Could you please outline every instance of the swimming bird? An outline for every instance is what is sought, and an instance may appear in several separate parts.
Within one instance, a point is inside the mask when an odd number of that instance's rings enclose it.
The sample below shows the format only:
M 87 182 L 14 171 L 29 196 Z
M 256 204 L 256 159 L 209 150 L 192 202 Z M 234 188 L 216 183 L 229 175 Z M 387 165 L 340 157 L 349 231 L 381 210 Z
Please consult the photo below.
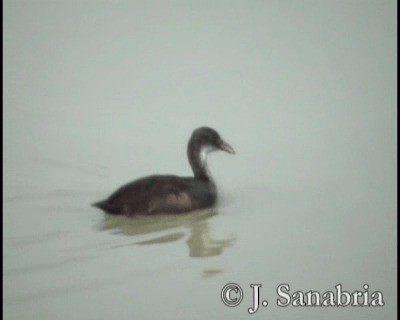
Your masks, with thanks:
M 121 187 L 112 194 L 106 199 L 92 205 L 97 207 L 110 214 L 131 216 L 138 215 L 171 214 L 178 213 L 184 213 L 196 210 L 214 207 L 217 201 L 217 189 L 207 167 L 207 154 L 213 151 L 220 150 L 233 154 L 235 153 L 234 149 L 222 139 L 216 130 L 208 127 L 200 127 L 193 131 L 187 147 L 187 154 L 189 162 L 195 177 L 181 177 L 173 175 L 151 175 L 134 181 Z

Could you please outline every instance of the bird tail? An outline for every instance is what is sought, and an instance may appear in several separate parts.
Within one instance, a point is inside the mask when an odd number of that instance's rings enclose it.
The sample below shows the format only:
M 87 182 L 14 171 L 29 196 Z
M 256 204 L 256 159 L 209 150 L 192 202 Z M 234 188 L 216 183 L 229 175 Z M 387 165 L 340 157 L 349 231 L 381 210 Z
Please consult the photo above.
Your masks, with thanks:
M 105 211 L 109 208 L 109 205 L 107 200 L 103 200 L 92 204 L 93 207 L 96 207 L 101 209 Z
M 111 204 L 110 204 L 108 200 L 103 200 L 92 204 L 93 207 L 96 207 L 108 213 L 113 214 L 117 214 L 117 208 Z

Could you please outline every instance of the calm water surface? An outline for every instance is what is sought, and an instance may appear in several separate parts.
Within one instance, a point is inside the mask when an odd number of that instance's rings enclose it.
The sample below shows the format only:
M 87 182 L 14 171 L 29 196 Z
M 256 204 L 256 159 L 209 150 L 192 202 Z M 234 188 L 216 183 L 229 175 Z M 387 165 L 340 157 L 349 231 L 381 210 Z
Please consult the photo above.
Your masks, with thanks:
M 262 284 L 260 301 L 267 299 L 270 304 L 251 317 L 257 319 L 396 319 L 397 295 L 396 214 L 396 95 L 396 1 L 248 1 L 190 1 L 10 1 L 4 4 L 4 102 L 3 306 L 5 319 L 246 319 L 253 302 L 250 284 Z M 209 166 L 221 193 L 217 210 L 180 216 L 141 217 L 133 219 L 107 216 L 89 204 L 104 198 L 127 181 L 155 173 L 191 175 L 186 156 L 186 143 L 193 129 L 204 125 L 213 126 L 238 153 L 234 156 L 218 153 L 209 156 Z M 278 308 L 276 287 L 284 282 L 290 285 L 291 291 L 332 291 L 339 282 L 346 291 L 362 290 L 367 283 L 371 292 L 379 290 L 383 295 L 385 307 Z M 231 281 L 243 286 L 243 302 L 234 309 L 222 304 L 221 289 Z
M 124 319 L 137 318 L 151 319 L 162 314 L 164 319 L 213 317 L 216 313 L 221 318 L 240 318 L 246 316 L 247 310 L 252 304 L 251 283 L 261 283 L 263 297 L 269 299 L 270 307 L 258 311 L 256 318 L 271 316 L 284 319 L 295 315 L 295 308 L 280 309 L 275 304 L 277 286 L 282 283 L 289 283 L 294 290 L 333 290 L 334 285 L 341 283 L 348 290 L 362 289 L 363 284 L 368 282 L 372 291 L 381 290 L 388 305 L 378 311 L 370 308 L 360 309 L 325 310 L 306 309 L 302 311 L 304 317 L 317 319 L 322 315 L 332 319 L 361 316 L 367 319 L 376 319 L 376 313 L 392 316 L 396 284 L 387 276 L 396 274 L 389 249 L 394 236 L 385 217 L 390 206 L 381 202 L 378 207 L 373 195 L 368 199 L 359 199 L 355 202 L 346 190 L 337 191 L 336 187 L 310 188 L 289 192 L 258 187 L 239 189 L 225 187 L 221 205 L 217 211 L 199 212 L 188 215 L 128 218 L 108 216 L 88 205 L 100 196 L 95 192 L 62 189 L 46 192 L 10 186 L 5 197 L 4 212 L 4 311 L 8 319 L 49 318 L 64 319 L 104 319 L 114 316 Z M 245 293 L 243 303 L 235 309 L 224 306 L 220 298 L 220 291 L 227 282 L 235 282 L 243 286 Z

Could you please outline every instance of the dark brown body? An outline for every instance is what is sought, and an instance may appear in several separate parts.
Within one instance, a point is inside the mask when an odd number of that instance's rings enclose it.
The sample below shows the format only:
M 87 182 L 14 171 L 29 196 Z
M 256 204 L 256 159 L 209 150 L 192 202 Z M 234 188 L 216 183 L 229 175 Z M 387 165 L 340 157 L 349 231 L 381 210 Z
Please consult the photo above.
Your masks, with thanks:
M 98 207 L 109 213 L 114 214 L 135 215 L 139 214 L 150 215 L 160 213 L 181 213 L 211 207 L 215 205 L 217 198 L 216 188 L 211 181 L 200 181 L 194 178 L 190 177 L 185 178 L 171 175 L 154 175 L 134 181 L 122 187 L 115 192 L 106 200 L 95 204 Z
M 206 157 L 207 152 L 218 150 L 223 150 L 230 153 L 234 153 L 233 149 L 225 142 L 221 139 L 219 135 L 214 129 L 203 127 L 194 131 L 188 144 L 187 153 L 190 164 L 194 173 L 194 177 L 180 177 L 172 175 L 154 175 L 139 179 L 121 187 L 111 195 L 108 199 L 92 204 L 110 214 L 121 214 L 129 216 L 138 215 L 150 215 L 162 213 L 182 213 L 211 207 L 215 205 L 217 201 L 217 191 L 214 183 L 207 170 Z

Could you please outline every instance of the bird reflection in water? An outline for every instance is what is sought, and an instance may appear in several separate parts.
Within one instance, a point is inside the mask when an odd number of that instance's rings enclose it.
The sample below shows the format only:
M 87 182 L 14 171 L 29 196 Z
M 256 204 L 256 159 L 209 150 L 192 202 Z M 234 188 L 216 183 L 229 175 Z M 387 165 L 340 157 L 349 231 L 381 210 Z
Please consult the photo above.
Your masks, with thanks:
M 169 243 L 183 239 L 189 230 L 189 236 L 186 241 L 189 249 L 189 257 L 207 257 L 221 255 L 224 249 L 232 245 L 236 238 L 232 237 L 227 239 L 217 240 L 213 239 L 210 233 L 210 219 L 218 213 L 214 210 L 202 210 L 193 213 L 182 215 L 171 215 L 139 216 L 132 218 L 121 216 L 106 215 L 100 225 L 100 230 L 107 230 L 117 234 L 123 234 L 129 236 L 143 236 L 149 234 L 157 233 L 157 236 L 153 236 L 149 239 L 138 241 L 131 243 L 137 245 L 147 245 Z M 160 232 L 167 234 L 159 235 Z

